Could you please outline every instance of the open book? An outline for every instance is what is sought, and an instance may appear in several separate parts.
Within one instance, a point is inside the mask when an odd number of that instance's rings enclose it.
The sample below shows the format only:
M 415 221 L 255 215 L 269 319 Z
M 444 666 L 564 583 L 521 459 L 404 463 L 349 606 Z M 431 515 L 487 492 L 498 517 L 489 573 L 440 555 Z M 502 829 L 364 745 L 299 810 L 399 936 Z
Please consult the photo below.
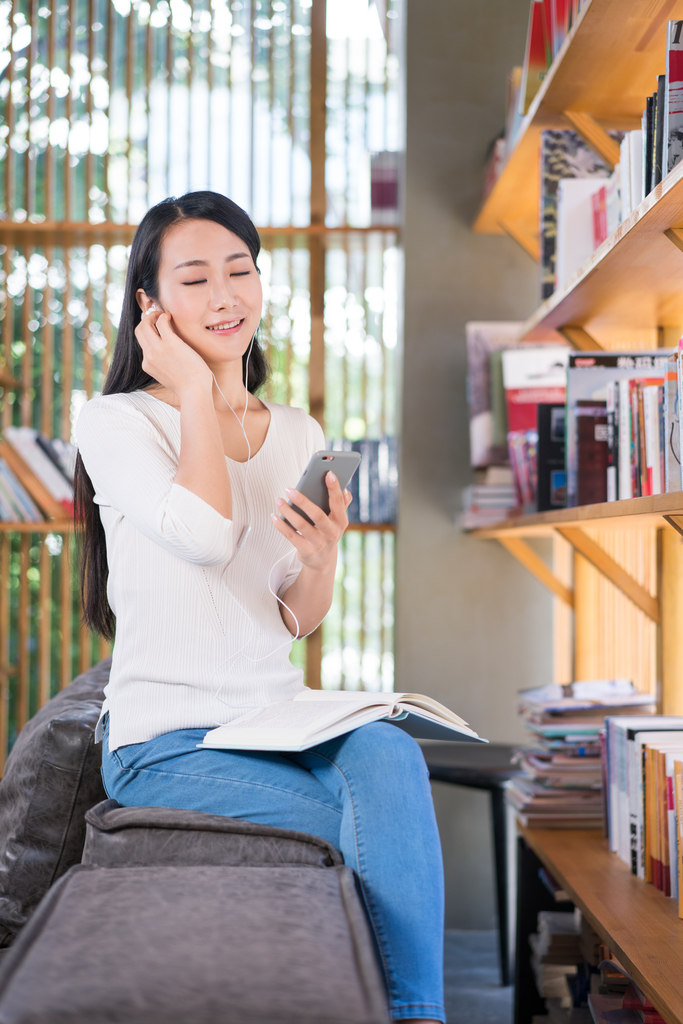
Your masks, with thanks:
M 208 732 L 199 746 L 214 748 L 283 751 L 302 751 L 374 721 L 385 720 L 403 729 L 415 738 L 485 742 L 458 716 L 430 697 L 409 693 L 379 693 L 336 691 L 324 691 L 304 689 L 291 700 L 275 702 L 252 710 L 229 723 Z

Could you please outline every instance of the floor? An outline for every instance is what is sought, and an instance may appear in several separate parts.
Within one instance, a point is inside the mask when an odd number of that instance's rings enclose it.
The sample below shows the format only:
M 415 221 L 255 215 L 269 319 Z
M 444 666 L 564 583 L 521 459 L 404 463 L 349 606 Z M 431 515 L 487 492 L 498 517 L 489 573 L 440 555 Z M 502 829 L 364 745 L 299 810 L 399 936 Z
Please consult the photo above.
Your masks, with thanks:
M 448 1024 L 512 1024 L 512 987 L 501 988 L 497 950 L 497 933 L 493 931 L 471 931 L 447 930 L 445 940 L 445 1000 Z

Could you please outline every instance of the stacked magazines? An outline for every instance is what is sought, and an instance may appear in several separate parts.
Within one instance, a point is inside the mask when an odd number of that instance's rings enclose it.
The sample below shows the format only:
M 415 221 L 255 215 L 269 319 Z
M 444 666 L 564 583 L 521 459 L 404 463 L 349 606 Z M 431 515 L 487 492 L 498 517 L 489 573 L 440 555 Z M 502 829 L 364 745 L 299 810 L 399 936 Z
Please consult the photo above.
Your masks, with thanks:
M 580 828 L 603 827 L 603 774 L 601 760 L 600 734 L 604 727 L 606 715 L 615 714 L 627 716 L 654 712 L 652 695 L 639 693 L 628 680 L 577 682 L 563 686 L 553 684 L 520 692 L 519 711 L 533 737 L 532 745 L 520 751 L 519 762 L 525 774 L 516 777 L 507 784 L 507 799 L 516 810 L 523 824 L 528 827 L 557 828 Z

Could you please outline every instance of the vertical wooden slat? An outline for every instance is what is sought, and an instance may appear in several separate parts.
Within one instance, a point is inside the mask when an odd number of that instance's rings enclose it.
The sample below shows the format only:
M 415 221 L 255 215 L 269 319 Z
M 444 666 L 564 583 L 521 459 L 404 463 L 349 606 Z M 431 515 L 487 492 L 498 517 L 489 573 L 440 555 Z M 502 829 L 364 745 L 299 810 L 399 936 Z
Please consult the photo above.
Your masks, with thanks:
M 28 7 L 29 15 L 28 19 L 31 26 L 31 41 L 27 50 L 27 64 L 26 68 L 27 88 L 26 106 L 27 128 L 27 145 L 24 155 L 24 208 L 28 216 L 35 212 L 34 174 L 35 170 L 35 153 L 32 154 L 31 135 L 33 101 L 31 97 L 32 73 L 35 61 L 37 31 L 38 27 L 37 8 L 37 0 L 30 0 Z
M 64 250 L 64 260 L 67 272 L 67 281 L 63 296 L 62 341 L 62 363 L 60 371 L 60 381 L 62 396 L 60 435 L 62 439 L 68 441 L 71 434 L 70 412 L 73 375 L 74 330 L 69 318 L 68 307 L 72 297 L 71 266 L 70 250 Z
M 15 179 L 15 154 L 10 144 L 15 129 L 16 121 L 13 93 L 14 72 L 15 70 L 13 45 L 10 45 L 10 59 L 6 73 L 6 78 L 8 82 L 8 90 L 6 103 L 8 132 L 7 137 L 7 148 L 5 160 L 5 192 L 7 211 L 8 216 L 11 217 L 15 208 L 14 183 Z M 17 7 L 16 0 L 11 0 L 11 9 L 9 17 L 12 33 L 14 30 L 14 19 Z
M 166 31 L 166 64 L 167 86 L 167 116 L 166 145 L 167 149 L 166 156 L 166 191 L 167 195 L 171 195 L 170 172 L 170 142 L 172 135 L 172 117 L 171 108 L 172 104 L 173 70 L 173 36 L 170 17 L 167 22 Z
M 88 313 L 88 317 L 84 326 L 87 335 L 81 344 L 81 348 L 83 364 L 83 387 L 89 400 L 92 396 L 93 386 L 93 356 L 90 345 L 90 337 L 89 324 L 93 318 L 93 305 L 92 284 L 89 277 L 85 298 Z
M 32 417 L 33 360 L 33 335 L 28 329 L 28 323 L 32 316 L 33 290 L 27 282 L 24 294 L 24 300 L 21 309 L 21 339 L 25 346 L 22 358 L 21 420 L 22 426 L 33 426 Z M 23 253 L 28 262 L 30 256 L 30 250 L 26 249 Z
M 554 657 L 553 682 L 563 684 L 574 681 L 573 658 L 573 619 L 572 610 L 565 601 L 556 596 L 553 600 L 553 645 Z M 561 536 L 554 536 L 552 543 L 553 555 L 552 562 L 554 575 L 568 588 L 572 588 L 572 548 Z
M 50 698 L 51 670 L 51 595 L 52 573 L 52 558 L 45 542 L 45 538 L 41 536 L 40 573 L 39 609 L 38 666 L 38 708 L 42 707 Z
M 55 158 L 54 149 L 50 142 L 48 132 L 48 140 L 45 155 L 45 184 L 44 207 L 46 219 L 50 221 L 54 219 L 54 178 Z M 48 18 L 48 67 L 51 69 L 55 67 L 55 13 Z M 48 86 L 47 115 L 50 126 L 55 118 L 55 90 L 50 79 Z
M 53 291 L 48 282 L 44 292 L 43 307 L 46 317 L 46 322 L 43 326 L 41 334 L 43 349 L 41 369 L 41 410 L 40 429 L 48 437 L 53 437 L 54 427 L 54 411 L 53 407 L 54 385 L 54 325 L 47 318 L 52 316 L 49 306 L 53 296 Z M 50 247 L 45 250 L 45 254 L 49 267 L 54 263 L 54 249 Z
M 73 99 L 71 86 L 69 86 L 66 101 L 66 115 L 68 123 L 68 139 L 64 159 L 64 220 L 68 221 L 73 218 L 73 170 L 71 166 L 70 143 L 70 136 L 73 118 Z M 75 27 L 75 0 L 68 0 L 68 15 L 66 58 L 66 72 L 71 78 L 72 72 L 72 52 Z
M 660 598 L 662 671 L 662 709 L 664 714 L 675 715 L 683 715 L 683 538 L 672 529 L 666 528 L 661 531 L 662 559 L 662 569 L 659 600 Z
M 146 208 L 149 208 L 151 204 L 150 181 L 150 132 L 151 98 L 150 92 L 153 68 L 153 37 L 150 20 L 151 10 L 145 28 L 145 74 L 144 87 L 146 118 L 146 165 L 145 172 L 146 178 L 145 182 L 146 192 Z
M 131 136 L 133 79 L 135 62 L 134 53 L 134 25 L 136 9 L 131 7 L 126 24 L 127 34 L 126 65 L 127 126 L 125 147 L 126 157 L 127 188 L 126 193 L 126 222 L 131 223 Z
M 19 548 L 20 552 L 19 601 L 18 628 L 18 674 L 17 719 L 18 729 L 23 728 L 29 717 L 30 656 L 29 642 L 30 636 L 29 603 L 30 603 L 29 582 L 27 571 L 29 567 L 29 555 L 31 543 L 31 534 L 23 533 L 20 538 Z
M 10 669 L 10 587 L 11 534 L 4 532 L 0 538 L 0 774 L 4 774 L 4 768 L 8 743 Z
M 326 150 L 325 140 L 326 120 L 327 49 L 326 26 L 326 0 L 314 0 L 311 8 L 310 91 L 310 159 L 311 171 L 310 194 L 310 224 L 323 229 L 326 216 L 326 193 L 325 172 Z M 325 245 L 322 234 L 311 233 L 309 237 L 309 285 L 311 330 L 309 360 L 309 412 L 325 429 L 324 299 L 325 283 Z M 323 638 L 323 628 L 319 627 L 307 640 L 307 685 L 320 688 Z
M 8 293 L 5 300 L 5 312 L 2 324 L 3 355 L 5 364 L 9 372 L 13 372 L 12 344 L 13 340 L 15 307 L 13 299 Z M 12 413 L 13 405 L 7 401 L 7 391 L 1 404 L 2 430 L 12 424 Z M 3 256 L 3 269 L 6 280 L 11 268 L 11 250 L 8 246 Z M 14 397 L 16 402 L 17 396 L 16 391 Z
M 114 12 L 114 3 L 107 2 L 107 18 L 106 22 L 107 40 L 106 44 L 107 48 L 107 77 L 110 84 L 106 110 L 107 118 L 110 119 L 111 109 L 111 94 L 114 81 L 114 37 L 115 33 Z M 108 198 L 106 213 L 108 219 L 112 219 L 112 212 L 110 202 L 111 191 L 109 181 L 109 146 L 104 153 L 104 164 L 103 169 L 104 177 L 103 188 Z M 111 128 L 109 128 L 109 137 L 111 140 Z
M 72 680 L 73 615 L 73 592 L 71 575 L 70 536 L 66 533 L 63 537 L 63 545 L 60 557 L 60 613 L 61 633 L 60 666 L 60 689 L 66 687 Z
M 310 221 L 312 226 L 323 228 L 325 223 L 326 205 L 325 162 L 326 158 L 325 136 L 326 122 L 327 45 L 326 30 L 326 0 L 313 0 L 311 11 L 310 92 L 310 151 L 311 173 L 310 196 Z M 309 241 L 310 257 L 310 271 L 311 336 L 309 363 L 309 412 L 324 428 L 325 420 L 324 304 L 325 274 L 325 246 L 322 234 L 311 233 Z
M 87 50 L 89 81 L 86 94 L 87 98 L 86 103 L 89 132 L 88 150 L 85 156 L 85 219 L 90 220 L 89 211 L 91 200 L 90 195 L 93 184 L 93 170 L 94 156 L 92 149 L 93 112 L 92 71 L 94 43 L 94 33 L 92 27 L 94 20 L 94 0 L 88 0 L 88 21 L 86 26 L 88 35 Z

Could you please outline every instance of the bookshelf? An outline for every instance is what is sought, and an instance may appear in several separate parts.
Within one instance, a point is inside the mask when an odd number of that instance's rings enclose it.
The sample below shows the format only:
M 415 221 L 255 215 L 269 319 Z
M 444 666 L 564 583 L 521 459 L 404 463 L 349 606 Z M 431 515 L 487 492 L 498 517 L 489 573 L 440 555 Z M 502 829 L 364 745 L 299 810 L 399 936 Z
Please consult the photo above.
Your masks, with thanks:
M 628 867 L 609 851 L 607 841 L 598 830 L 534 830 L 520 828 L 524 839 L 586 918 L 591 926 L 614 953 L 669 1024 L 683 1024 L 683 991 L 680 985 L 680 975 L 683 964 L 683 923 L 678 917 L 676 902 L 632 875 Z
M 577 348 L 611 348 L 640 346 L 644 342 L 656 347 L 660 336 L 664 344 L 677 344 L 683 322 L 683 164 L 679 164 L 579 269 L 564 289 L 559 289 L 537 309 L 524 325 L 522 335 L 526 340 L 547 339 L 557 332 L 572 341 Z
M 683 711 L 683 491 L 510 518 L 469 532 L 476 541 L 500 544 L 548 589 L 553 599 L 555 680 L 560 683 L 571 679 L 632 678 L 639 688 L 656 695 L 659 710 L 670 715 Z M 683 18 L 683 1 L 661 0 L 646 5 L 634 0 L 589 0 L 556 58 L 520 129 L 500 176 L 481 207 L 473 227 L 478 233 L 513 236 L 536 259 L 539 251 L 540 143 L 542 129 L 573 129 L 612 166 L 620 157 L 606 130 L 638 128 L 645 100 L 665 66 L 666 21 Z M 674 169 L 565 284 L 535 310 L 522 327 L 519 338 L 530 341 L 565 338 L 575 349 L 631 350 L 674 346 L 683 331 L 683 164 Z M 606 839 L 594 831 L 522 829 L 523 837 L 670 1024 L 683 1024 L 683 996 L 679 982 L 683 961 L 683 926 L 675 902 L 640 880 L 608 850 Z
M 611 164 L 615 161 L 614 143 L 606 133 L 607 129 L 632 129 L 639 128 L 645 96 L 651 93 L 656 75 L 664 71 L 666 21 L 683 17 L 683 0 L 662 0 L 646 5 L 634 0 L 588 0 L 558 54 L 520 127 L 501 174 L 480 210 L 474 225 L 475 232 L 487 234 L 510 234 L 534 256 L 538 254 L 538 234 L 540 134 L 543 129 L 573 128 Z
M 555 595 L 555 674 L 559 682 L 571 678 L 631 677 L 641 689 L 656 693 L 662 711 L 678 714 L 683 708 L 683 646 L 676 637 L 683 609 L 683 494 L 678 493 L 516 518 L 472 532 L 478 540 L 497 540 Z M 556 58 L 517 135 L 515 145 L 495 185 L 480 209 L 473 230 L 483 233 L 512 234 L 531 254 L 539 252 L 537 235 L 540 174 L 540 132 L 545 128 L 573 128 L 604 158 L 613 163 L 619 156 L 605 129 L 638 127 L 647 94 L 652 90 L 656 75 L 664 70 L 666 22 L 683 16 L 683 1 L 660 0 L 646 8 L 636 0 L 589 0 Z M 529 341 L 565 338 L 576 349 L 623 350 L 675 346 L 683 327 L 683 165 L 677 166 L 592 255 L 565 286 L 540 305 L 523 326 L 519 337 Z M 533 548 L 533 538 L 552 538 L 552 566 Z

